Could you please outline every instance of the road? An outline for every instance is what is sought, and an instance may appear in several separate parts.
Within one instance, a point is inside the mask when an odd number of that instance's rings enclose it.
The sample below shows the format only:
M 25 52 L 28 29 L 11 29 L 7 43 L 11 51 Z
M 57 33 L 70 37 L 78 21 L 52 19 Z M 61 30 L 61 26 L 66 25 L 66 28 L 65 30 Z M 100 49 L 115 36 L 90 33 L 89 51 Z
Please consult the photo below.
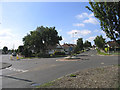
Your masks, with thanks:
M 33 84 L 39 84 L 39 85 L 53 80 L 58 78 L 67 74 L 69 74 L 76 71 L 85 69 L 89 68 L 93 68 L 102 66 L 118 64 L 118 56 L 100 56 L 96 55 L 96 51 L 95 50 L 92 50 L 88 51 L 79 55 L 78 55 L 81 59 L 78 61 L 56 61 L 57 59 L 61 59 L 59 58 L 43 58 L 37 59 L 39 58 L 32 59 L 14 60 L 13 61 L 8 58 L 11 56 L 7 55 L 2 55 L 2 61 L 5 62 L 11 63 L 12 65 L 11 67 L 4 69 L 2 69 L 2 75 L 0 75 L 0 76 L 2 80 L 2 88 L 30 88 L 34 87 Z

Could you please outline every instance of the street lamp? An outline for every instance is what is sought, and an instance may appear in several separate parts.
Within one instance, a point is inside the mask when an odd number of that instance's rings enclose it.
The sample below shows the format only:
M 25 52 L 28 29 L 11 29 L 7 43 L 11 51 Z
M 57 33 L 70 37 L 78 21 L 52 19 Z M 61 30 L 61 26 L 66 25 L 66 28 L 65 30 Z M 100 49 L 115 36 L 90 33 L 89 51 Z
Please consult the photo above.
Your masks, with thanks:
M 73 32 L 73 45 L 74 43 L 74 34 L 77 34 L 77 32 Z

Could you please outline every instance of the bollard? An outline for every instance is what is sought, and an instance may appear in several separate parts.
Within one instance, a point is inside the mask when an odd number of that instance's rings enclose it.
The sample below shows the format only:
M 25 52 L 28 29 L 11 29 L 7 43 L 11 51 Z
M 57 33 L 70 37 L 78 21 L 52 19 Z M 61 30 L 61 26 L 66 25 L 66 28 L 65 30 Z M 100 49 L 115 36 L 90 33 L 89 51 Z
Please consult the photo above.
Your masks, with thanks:
M 13 56 L 11 54 L 10 59 L 13 60 Z
M 19 60 L 18 54 L 17 53 L 16 59 Z

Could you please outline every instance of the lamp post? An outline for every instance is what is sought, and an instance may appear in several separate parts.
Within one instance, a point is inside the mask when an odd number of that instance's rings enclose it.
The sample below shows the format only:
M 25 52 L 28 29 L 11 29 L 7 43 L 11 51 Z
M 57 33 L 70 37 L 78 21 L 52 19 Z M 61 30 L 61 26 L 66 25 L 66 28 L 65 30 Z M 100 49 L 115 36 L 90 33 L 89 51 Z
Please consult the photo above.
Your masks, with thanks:
M 74 43 L 74 35 L 78 33 L 77 32 L 73 32 L 73 45 Z

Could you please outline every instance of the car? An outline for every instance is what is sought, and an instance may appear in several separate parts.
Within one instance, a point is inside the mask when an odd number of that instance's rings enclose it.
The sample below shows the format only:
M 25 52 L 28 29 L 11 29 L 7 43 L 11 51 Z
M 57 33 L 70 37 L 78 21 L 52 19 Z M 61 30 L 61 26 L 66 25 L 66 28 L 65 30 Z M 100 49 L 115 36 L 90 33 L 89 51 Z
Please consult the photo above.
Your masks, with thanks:
M 14 52 L 13 51 L 12 56 L 16 56 L 16 53 Z
M 87 51 L 91 50 L 89 49 L 89 48 L 85 50 Z

